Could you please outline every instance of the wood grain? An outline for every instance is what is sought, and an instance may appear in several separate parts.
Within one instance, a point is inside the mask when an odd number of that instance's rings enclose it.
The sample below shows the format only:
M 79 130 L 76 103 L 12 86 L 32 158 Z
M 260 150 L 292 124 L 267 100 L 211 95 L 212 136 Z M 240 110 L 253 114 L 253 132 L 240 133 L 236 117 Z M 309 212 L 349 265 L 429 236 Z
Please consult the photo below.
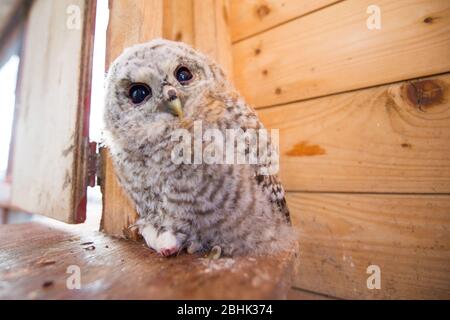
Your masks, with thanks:
M 299 231 L 300 252 L 297 278 L 293 283 L 297 287 L 342 298 L 359 299 L 450 299 L 450 195 L 378 195 L 289 193 L 287 199 L 293 218 L 293 223 Z M 366 270 L 369 265 L 378 265 L 381 269 L 381 290 L 368 290 L 366 283 L 368 276 Z
M 147 42 L 155 38 L 161 38 L 163 35 L 163 12 L 164 4 L 162 0 L 142 0 L 138 1 L 126 0 L 109 0 L 109 6 L 110 18 L 107 31 L 106 58 L 106 64 L 107 68 L 123 51 L 126 48 L 139 43 Z M 114 171 L 114 166 L 110 155 L 107 149 L 103 149 L 101 153 L 103 174 L 101 186 L 103 197 L 103 211 L 100 229 L 108 234 L 127 238 L 137 240 L 139 237 L 136 231 L 128 227 L 139 218 L 134 205 L 121 186 Z
M 281 179 L 287 189 L 293 191 L 385 192 L 450 193 L 450 98 L 450 73 L 440 76 L 366 89 L 260 110 L 258 114 L 267 127 L 280 129 Z
M 109 6 L 110 18 L 107 31 L 107 39 L 106 62 L 107 67 L 122 53 L 124 49 L 135 44 L 146 42 L 158 37 L 162 37 L 163 33 L 163 0 L 109 0 Z
M 102 216 L 99 229 L 107 234 L 127 238 L 127 239 L 138 240 L 139 236 L 136 230 L 129 227 L 138 220 L 138 216 L 135 207 L 131 200 L 127 195 L 125 191 L 119 183 L 115 171 L 111 156 L 107 148 L 102 148 L 100 154 L 102 161 L 101 191 L 103 196 L 102 199 Z
M 234 43 L 242 39 L 267 30 L 275 26 L 324 7 L 332 4 L 338 2 L 338 0 L 317 0 L 313 1 L 307 0 L 287 0 L 283 1 L 275 0 L 232 0 L 230 6 L 230 18 L 231 38 Z
M 88 135 L 88 127 L 91 65 L 95 10 L 95 2 L 81 0 L 73 1 L 66 0 L 57 2 L 43 1 L 35 1 L 31 7 L 27 26 L 23 52 L 21 59 L 20 84 L 16 105 L 18 118 L 16 123 L 12 175 L 11 204 L 25 211 L 45 215 L 70 223 L 79 223 L 85 221 L 87 180 L 86 182 L 85 160 Z M 70 29 L 67 24 L 69 16 L 66 12 L 69 5 L 76 5 L 80 9 L 81 27 Z
M 193 0 L 164 0 L 163 23 L 163 32 L 164 38 L 176 41 L 181 41 L 193 46 L 194 44 L 194 13 Z
M 347 0 L 328 7 L 237 43 L 233 45 L 234 71 L 236 86 L 252 105 L 256 107 L 270 106 L 329 94 L 446 72 L 450 70 L 450 2 L 446 0 L 407 0 L 397 1 L 381 0 L 376 3 L 381 9 L 382 15 L 381 30 L 369 30 L 366 25 L 366 21 L 369 16 L 366 12 L 368 6 L 374 3 L 370 0 Z
M 231 42 L 229 26 L 229 1 L 225 0 L 194 0 L 194 30 L 195 48 L 201 51 L 220 64 L 229 80 L 233 80 L 233 71 L 231 47 Z
M 87 231 L 76 226 L 46 225 L 35 223 L 27 223 L 16 225 L 0 225 L 0 299 L 285 299 L 289 291 L 294 264 L 294 253 L 287 251 L 276 256 L 224 258 L 212 261 L 203 257 L 181 253 L 178 257 L 164 258 L 156 254 L 141 243 L 108 237 L 98 232 Z M 81 274 L 81 289 L 68 291 L 66 283 L 71 274 L 67 273 L 67 268 L 72 265 L 79 266 Z

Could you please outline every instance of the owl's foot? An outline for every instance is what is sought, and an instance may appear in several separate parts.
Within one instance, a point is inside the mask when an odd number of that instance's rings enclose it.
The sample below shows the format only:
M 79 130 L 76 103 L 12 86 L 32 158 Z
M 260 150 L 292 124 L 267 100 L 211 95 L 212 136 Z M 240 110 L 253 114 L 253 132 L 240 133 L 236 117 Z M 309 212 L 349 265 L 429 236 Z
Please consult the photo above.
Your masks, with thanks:
M 149 224 L 142 228 L 140 232 L 149 247 L 150 247 L 156 251 L 160 254 L 167 257 L 172 255 L 178 252 L 181 248 L 181 243 L 174 234 L 170 231 L 165 231 L 159 234 L 153 226 Z
M 189 254 L 193 254 L 202 250 L 202 245 L 198 242 L 191 242 L 187 248 L 187 253 Z

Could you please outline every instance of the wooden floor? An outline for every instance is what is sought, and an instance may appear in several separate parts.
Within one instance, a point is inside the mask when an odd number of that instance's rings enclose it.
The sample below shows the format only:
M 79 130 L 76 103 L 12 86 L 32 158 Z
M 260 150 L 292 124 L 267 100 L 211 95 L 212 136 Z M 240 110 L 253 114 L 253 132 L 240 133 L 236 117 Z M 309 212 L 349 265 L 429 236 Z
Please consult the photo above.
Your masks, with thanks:
M 181 254 L 177 257 L 165 258 L 159 256 L 140 243 L 109 237 L 99 232 L 82 230 L 79 226 L 58 226 L 32 222 L 15 225 L 0 225 L 0 299 L 198 299 L 283 299 L 288 297 L 294 299 L 318 299 L 323 298 L 312 293 L 290 290 L 290 286 L 294 265 L 294 252 L 287 252 L 274 257 L 259 257 L 221 258 L 217 260 L 210 260 L 204 257 Z M 69 266 L 78 266 L 81 274 L 81 289 L 68 289 L 66 283 L 71 275 Z

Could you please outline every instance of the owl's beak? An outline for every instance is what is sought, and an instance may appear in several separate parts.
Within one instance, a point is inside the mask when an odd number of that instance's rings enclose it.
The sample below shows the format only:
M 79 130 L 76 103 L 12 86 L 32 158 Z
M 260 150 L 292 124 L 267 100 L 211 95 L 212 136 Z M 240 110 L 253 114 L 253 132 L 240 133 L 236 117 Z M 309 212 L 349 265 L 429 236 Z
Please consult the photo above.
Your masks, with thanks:
M 182 106 L 181 102 L 179 98 L 177 98 L 173 100 L 167 102 L 168 108 L 170 113 L 177 116 L 181 119 L 183 117 L 183 113 Z
M 174 115 L 179 117 L 180 119 L 183 117 L 183 113 L 182 104 L 180 98 L 179 99 L 177 91 L 174 87 L 168 85 L 164 86 L 163 91 L 164 103 L 166 111 Z

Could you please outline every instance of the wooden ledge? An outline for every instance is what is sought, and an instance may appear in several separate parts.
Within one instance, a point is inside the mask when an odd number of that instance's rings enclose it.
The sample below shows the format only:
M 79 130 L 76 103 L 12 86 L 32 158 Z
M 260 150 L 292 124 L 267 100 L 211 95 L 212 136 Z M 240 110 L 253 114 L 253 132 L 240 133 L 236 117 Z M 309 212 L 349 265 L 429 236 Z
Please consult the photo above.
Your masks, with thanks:
M 222 258 L 215 260 L 184 254 L 170 258 L 160 257 L 141 243 L 109 237 L 99 232 L 82 230 L 81 226 L 56 226 L 33 222 L 24 224 L 0 226 L 0 299 L 282 299 L 286 298 L 289 291 L 294 270 L 295 252 L 285 252 L 276 256 L 254 257 Z M 81 289 L 67 290 L 66 281 L 71 275 L 66 269 L 72 265 L 80 266 L 81 275 Z

